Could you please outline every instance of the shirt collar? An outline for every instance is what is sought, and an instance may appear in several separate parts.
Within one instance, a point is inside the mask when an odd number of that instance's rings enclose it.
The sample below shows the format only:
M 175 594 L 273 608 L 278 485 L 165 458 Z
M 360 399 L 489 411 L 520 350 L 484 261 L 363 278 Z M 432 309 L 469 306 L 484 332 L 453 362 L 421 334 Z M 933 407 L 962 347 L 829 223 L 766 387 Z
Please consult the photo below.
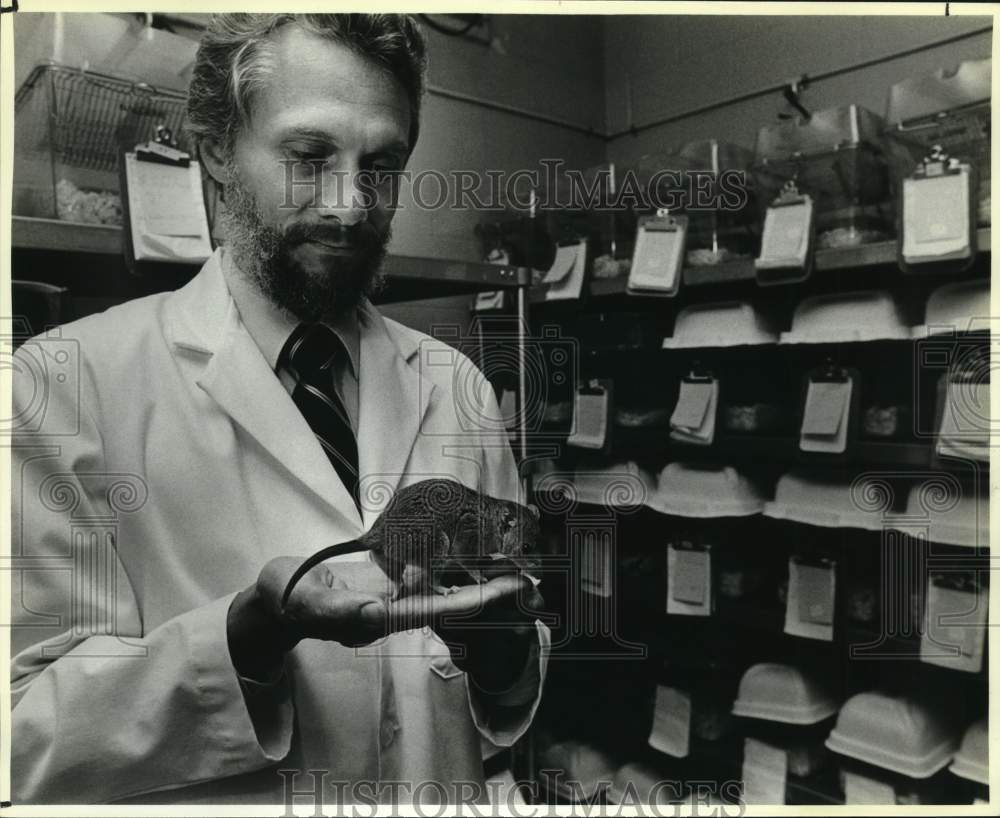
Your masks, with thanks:
M 236 265 L 231 252 L 223 247 L 222 256 L 222 272 L 244 325 L 272 369 L 276 368 L 281 350 L 288 338 L 299 323 L 298 319 L 269 301 Z M 346 348 L 353 375 L 357 379 L 359 375 L 360 329 L 358 311 L 353 311 L 333 322 L 325 322 L 338 336 Z

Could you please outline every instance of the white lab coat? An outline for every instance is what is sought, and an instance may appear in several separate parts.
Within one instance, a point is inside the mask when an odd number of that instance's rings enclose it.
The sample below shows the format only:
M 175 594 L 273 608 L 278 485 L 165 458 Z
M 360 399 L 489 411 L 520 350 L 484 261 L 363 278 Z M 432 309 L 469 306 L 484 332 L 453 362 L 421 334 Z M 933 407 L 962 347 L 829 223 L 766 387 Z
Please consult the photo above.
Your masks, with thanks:
M 541 650 L 512 717 L 501 724 L 487 712 L 430 629 L 395 634 L 374 648 L 355 651 L 330 642 L 304 641 L 288 657 L 284 682 L 252 694 L 252 718 L 228 654 L 225 624 L 229 603 L 274 555 L 303 555 L 367 531 L 396 488 L 430 476 L 446 476 L 495 496 L 523 500 L 513 458 L 503 433 L 487 430 L 471 409 L 487 394 L 488 416 L 500 417 L 484 376 L 452 348 L 368 310 L 371 321 L 361 329 L 358 444 L 364 509 L 363 521 L 302 416 L 243 326 L 224 282 L 217 253 L 184 289 L 134 301 L 64 326 L 56 336 L 26 343 L 15 358 L 15 411 L 23 414 L 13 456 L 13 802 L 80 803 L 130 800 L 151 803 L 285 803 L 284 783 L 310 791 L 314 779 L 287 771 L 315 770 L 326 804 L 353 796 L 336 782 L 404 782 L 397 794 L 404 802 L 411 787 L 428 780 L 417 795 L 433 802 L 443 796 L 432 782 L 482 782 L 481 739 L 508 746 L 524 733 L 535 711 L 547 656 L 548 631 L 537 623 Z M 372 800 L 367 788 L 352 797 Z

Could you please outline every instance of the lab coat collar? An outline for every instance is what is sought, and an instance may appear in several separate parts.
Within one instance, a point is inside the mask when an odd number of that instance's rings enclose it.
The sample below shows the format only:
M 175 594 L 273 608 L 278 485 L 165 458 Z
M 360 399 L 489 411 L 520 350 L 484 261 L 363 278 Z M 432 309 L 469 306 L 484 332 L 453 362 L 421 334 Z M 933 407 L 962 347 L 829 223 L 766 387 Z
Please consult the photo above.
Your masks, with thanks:
M 370 526 L 398 484 L 431 401 L 434 386 L 411 362 L 420 349 L 417 336 L 383 317 L 369 302 L 362 305 L 366 320 L 361 320 L 358 441 L 363 521 L 359 516 L 355 505 L 302 416 L 240 320 L 222 273 L 220 254 L 217 250 L 191 282 L 169 297 L 165 309 L 165 332 L 176 349 L 209 357 L 195 382 L 228 414 L 290 472 L 354 526 Z

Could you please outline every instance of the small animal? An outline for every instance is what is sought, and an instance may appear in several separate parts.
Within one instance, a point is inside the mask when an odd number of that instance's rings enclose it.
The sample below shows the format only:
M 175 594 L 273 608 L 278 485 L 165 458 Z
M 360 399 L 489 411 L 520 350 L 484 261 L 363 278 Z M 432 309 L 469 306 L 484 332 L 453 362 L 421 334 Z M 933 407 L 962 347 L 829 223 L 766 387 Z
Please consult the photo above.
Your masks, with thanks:
M 482 582 L 497 569 L 524 570 L 533 566 L 530 557 L 535 550 L 539 531 L 539 514 L 535 508 L 481 494 L 455 481 L 444 479 L 428 479 L 402 488 L 395 494 L 369 531 L 354 540 L 326 547 L 307 558 L 288 581 L 282 599 L 283 608 L 296 584 L 313 567 L 323 561 L 339 555 L 371 550 L 377 563 L 396 584 L 398 597 L 431 591 L 444 595 L 455 589 L 444 584 L 448 578 Z

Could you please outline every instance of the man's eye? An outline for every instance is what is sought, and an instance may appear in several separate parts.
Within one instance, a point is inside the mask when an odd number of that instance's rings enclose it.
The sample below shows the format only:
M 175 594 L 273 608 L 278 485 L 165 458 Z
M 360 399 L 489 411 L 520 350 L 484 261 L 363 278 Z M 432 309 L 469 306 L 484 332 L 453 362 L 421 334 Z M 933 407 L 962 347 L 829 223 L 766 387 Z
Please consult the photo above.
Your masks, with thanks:
M 296 146 L 286 146 L 285 151 L 288 157 L 303 162 L 320 162 L 326 160 L 329 154 L 328 150 L 319 146 Z

